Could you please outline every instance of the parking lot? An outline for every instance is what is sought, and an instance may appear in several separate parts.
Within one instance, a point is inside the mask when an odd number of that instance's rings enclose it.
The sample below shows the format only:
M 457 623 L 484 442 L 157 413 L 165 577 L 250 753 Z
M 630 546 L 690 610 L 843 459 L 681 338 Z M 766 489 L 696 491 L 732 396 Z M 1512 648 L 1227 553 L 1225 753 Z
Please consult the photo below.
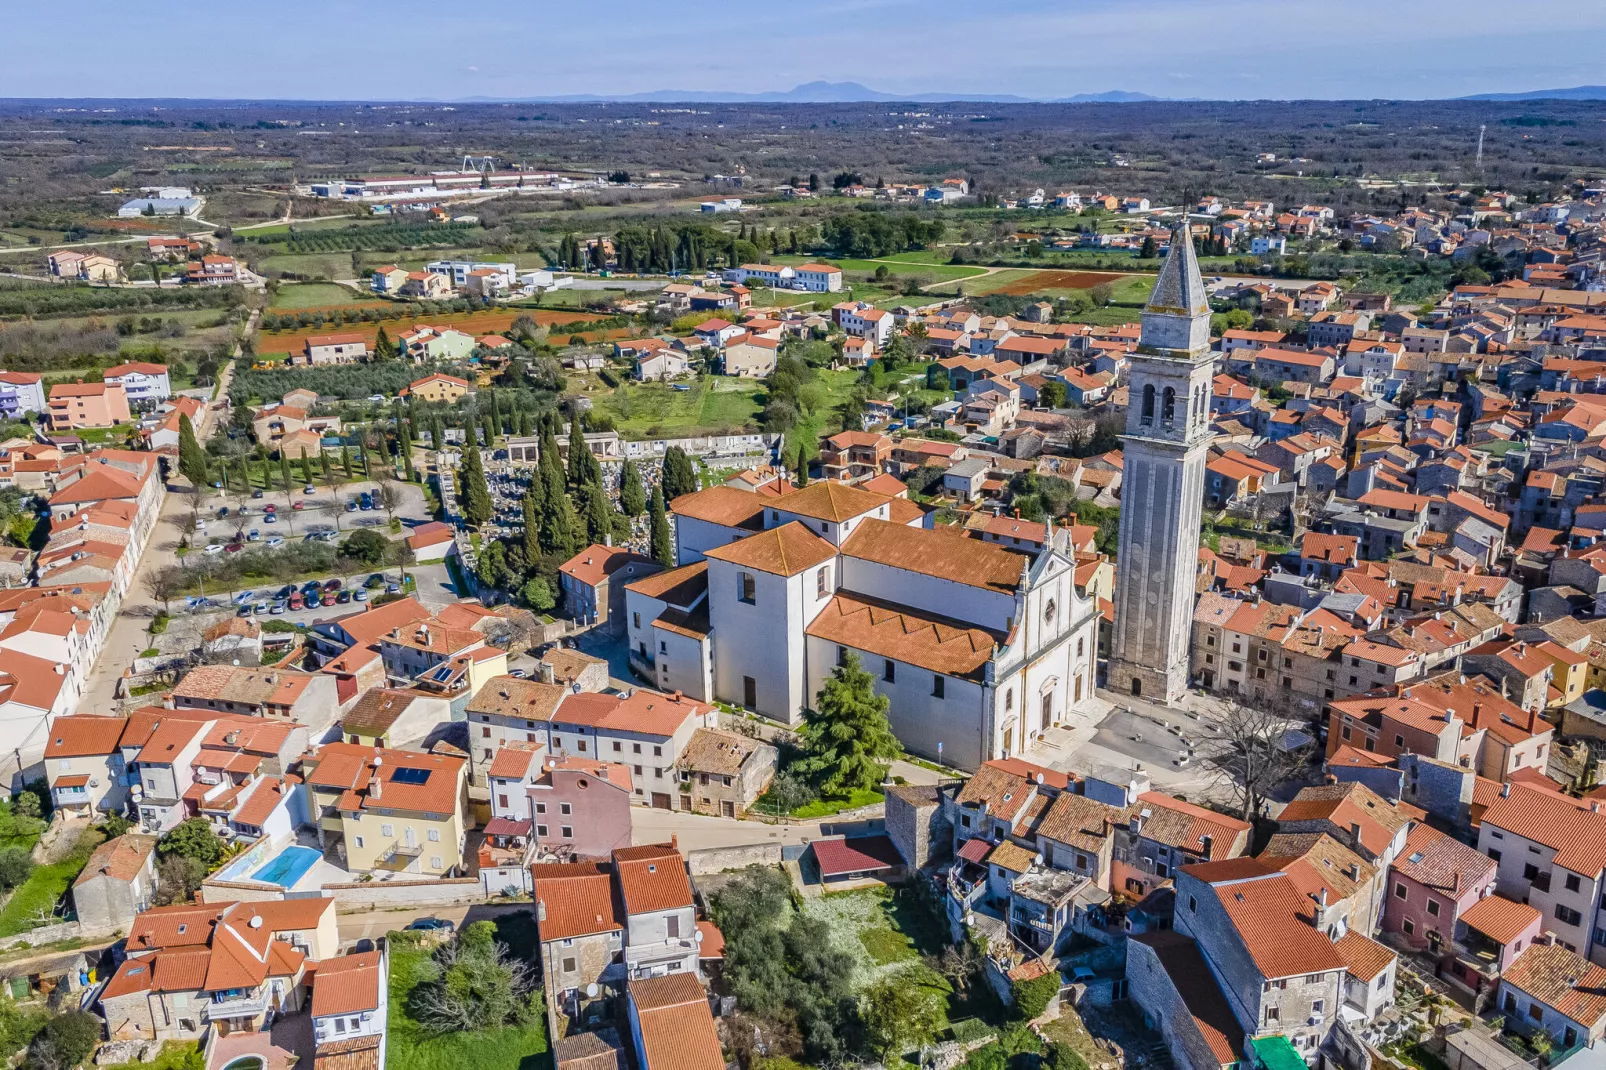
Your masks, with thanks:
M 375 492 L 374 482 L 355 482 L 336 491 L 323 486 L 308 495 L 302 487 L 288 494 L 276 491 L 242 501 L 213 495 L 199 511 L 199 524 L 192 544 L 206 553 L 224 553 L 229 545 L 257 543 L 274 546 L 314 537 L 335 541 L 353 531 L 368 528 L 389 536 L 387 513 L 375 503 L 366 511 L 360 504 L 361 496 Z M 392 483 L 400 498 L 394 517 L 403 525 L 402 537 L 411 528 L 430 520 L 423 491 L 417 484 Z M 250 539 L 253 530 L 259 537 Z

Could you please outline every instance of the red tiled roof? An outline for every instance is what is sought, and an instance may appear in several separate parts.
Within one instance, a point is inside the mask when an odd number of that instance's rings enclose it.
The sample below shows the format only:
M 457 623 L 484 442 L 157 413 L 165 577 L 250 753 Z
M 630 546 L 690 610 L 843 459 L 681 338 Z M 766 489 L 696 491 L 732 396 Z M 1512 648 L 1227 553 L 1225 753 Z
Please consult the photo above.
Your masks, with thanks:
M 827 878 L 844 874 L 863 872 L 877 872 L 898 867 L 904 863 L 889 838 L 885 834 L 837 840 L 816 840 L 811 847 L 822 877 Z

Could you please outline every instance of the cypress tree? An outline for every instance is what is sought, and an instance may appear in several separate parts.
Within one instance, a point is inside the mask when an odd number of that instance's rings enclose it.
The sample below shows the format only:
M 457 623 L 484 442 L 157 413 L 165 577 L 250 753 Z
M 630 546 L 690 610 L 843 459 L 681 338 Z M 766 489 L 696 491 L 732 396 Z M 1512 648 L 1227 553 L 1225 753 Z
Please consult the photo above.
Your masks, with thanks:
M 329 452 L 320 448 L 319 457 L 322 476 L 325 483 L 332 482 L 333 476 L 333 471 L 331 459 Z
M 532 566 L 538 561 L 541 555 L 541 549 L 539 537 L 540 525 L 540 504 L 534 492 L 526 494 L 523 500 L 524 540 L 524 555 L 527 562 Z
M 349 445 L 343 444 L 341 448 L 340 463 L 343 474 L 348 481 L 353 477 L 354 473 L 352 457 Z
M 605 493 L 599 483 L 590 483 L 586 489 L 584 518 L 587 538 L 591 544 L 602 543 L 612 529 L 612 510 Z
M 417 482 L 413 459 L 413 454 L 410 437 L 404 436 L 399 443 L 403 458 L 405 479 L 409 482 Z
M 181 414 L 179 424 L 179 472 L 199 490 L 207 485 L 207 465 L 205 455 L 196 437 L 192 423 L 188 415 Z
M 623 513 L 632 518 L 640 516 L 646 506 L 646 492 L 638 469 L 632 460 L 626 459 L 623 463 L 620 486 L 620 505 Z
M 470 440 L 463 452 L 463 462 L 459 469 L 459 506 L 465 519 L 469 524 L 477 526 L 489 520 L 493 514 L 493 505 L 485 475 L 479 449 Z
M 290 492 L 292 484 L 292 478 L 289 459 L 285 452 L 281 449 L 280 454 L 280 470 L 282 486 L 286 493 Z
M 517 415 L 517 434 L 521 437 L 529 437 L 532 433 L 532 423 L 530 415 L 528 411 L 520 411 Z
M 487 449 L 494 447 L 497 433 L 497 428 L 495 418 L 491 413 L 487 412 L 482 416 L 482 424 L 485 436 L 485 445 Z
M 359 445 L 359 458 L 361 466 L 363 478 L 368 481 L 371 477 L 370 455 L 365 445 Z
M 301 477 L 304 484 L 309 485 L 313 484 L 313 473 L 311 463 L 305 448 L 303 447 L 300 452 Z
M 682 495 L 692 493 L 699 489 L 699 482 L 694 465 L 681 448 L 671 447 L 666 450 L 662 465 L 662 478 L 661 483 L 665 500 L 669 502 Z
M 808 486 L 809 476 L 809 455 L 806 443 L 800 442 L 797 450 L 796 471 L 796 487 L 801 488 Z
M 242 455 L 239 459 L 238 467 L 241 492 L 248 495 L 251 491 L 251 467 L 249 457 Z
M 668 568 L 675 565 L 674 551 L 665 509 L 664 495 L 661 488 L 654 488 L 649 507 L 650 519 L 650 555 L 659 563 Z
M 571 421 L 568 456 L 568 481 L 577 490 L 594 483 L 601 484 L 601 467 L 585 441 L 578 414 L 574 414 Z

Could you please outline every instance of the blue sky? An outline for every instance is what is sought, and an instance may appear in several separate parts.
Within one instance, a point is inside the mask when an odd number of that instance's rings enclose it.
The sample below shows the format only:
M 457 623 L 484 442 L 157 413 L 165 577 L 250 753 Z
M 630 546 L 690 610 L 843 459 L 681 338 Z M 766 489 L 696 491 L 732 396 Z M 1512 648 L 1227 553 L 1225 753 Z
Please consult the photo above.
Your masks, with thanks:
M 106 0 L 46 3 L 0 0 L 10 47 L 0 68 L 0 96 L 153 96 L 331 99 L 452 99 L 657 90 L 771 91 L 814 80 L 853 81 L 887 92 L 1009 93 L 1045 98 L 1122 88 L 1175 98 L 1440 97 L 1606 83 L 1598 58 L 1606 49 L 1606 5 L 1596 0 L 1527 0 L 1517 8 L 1490 0 L 850 0 L 797 3 L 531 0 L 484 4 L 390 0 L 379 3 L 233 0 L 174 9 Z

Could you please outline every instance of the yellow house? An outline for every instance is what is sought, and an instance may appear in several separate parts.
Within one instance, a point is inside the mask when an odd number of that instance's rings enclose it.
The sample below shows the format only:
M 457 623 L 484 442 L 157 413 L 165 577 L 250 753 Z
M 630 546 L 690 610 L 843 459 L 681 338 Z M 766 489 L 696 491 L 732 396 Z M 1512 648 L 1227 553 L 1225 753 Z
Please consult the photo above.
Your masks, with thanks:
M 323 849 L 353 874 L 388 872 L 423 878 L 457 876 L 463 872 L 467 825 L 467 761 L 447 755 L 331 742 L 303 761 Z
M 401 396 L 415 396 L 425 401 L 450 403 L 456 401 L 468 393 L 470 383 L 463 379 L 440 373 L 434 373 L 410 384 L 399 392 Z
M 1588 658 L 1582 654 L 1575 653 L 1553 641 L 1548 641 L 1532 648 L 1552 664 L 1552 693 L 1546 707 L 1557 708 L 1579 699 L 1589 686 L 1590 666 Z

